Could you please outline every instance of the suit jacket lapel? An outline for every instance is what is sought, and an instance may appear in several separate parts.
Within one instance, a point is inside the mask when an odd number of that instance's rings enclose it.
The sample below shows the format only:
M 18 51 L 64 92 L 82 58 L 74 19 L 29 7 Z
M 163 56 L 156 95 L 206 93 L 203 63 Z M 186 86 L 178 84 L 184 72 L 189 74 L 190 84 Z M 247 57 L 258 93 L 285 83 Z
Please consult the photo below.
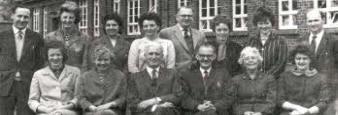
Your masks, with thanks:
M 184 48 L 186 50 L 189 52 L 190 52 L 190 51 L 185 40 L 183 35 L 182 32 L 181 32 L 179 27 L 177 26 L 179 25 L 176 25 L 174 31 L 176 37 L 175 37 L 180 43 Z
M 13 30 L 14 29 L 10 29 L 9 33 L 8 34 L 8 38 L 5 39 L 7 40 L 6 44 L 9 45 L 12 55 L 13 56 L 14 56 L 15 61 L 17 59 L 16 48 L 15 38 L 15 34 Z
M 30 50 L 36 49 L 35 48 L 35 46 L 30 44 L 32 44 L 32 39 L 29 39 L 33 37 L 32 34 L 32 32 L 28 29 L 26 29 L 24 40 L 24 42 L 21 56 L 20 61 L 21 62 L 24 58 L 24 57 L 29 51 Z
M 320 56 L 321 53 L 324 52 L 326 47 L 329 47 L 327 46 L 328 44 L 327 43 L 329 38 L 328 37 L 328 36 L 325 32 L 322 37 L 322 39 L 319 44 L 318 47 L 318 48 L 316 52 L 316 57 Z
M 120 38 L 116 40 L 116 44 L 114 48 L 113 46 L 113 51 L 116 52 L 122 51 L 120 50 L 122 49 L 126 46 L 122 46 L 124 45 L 123 42 L 122 38 Z

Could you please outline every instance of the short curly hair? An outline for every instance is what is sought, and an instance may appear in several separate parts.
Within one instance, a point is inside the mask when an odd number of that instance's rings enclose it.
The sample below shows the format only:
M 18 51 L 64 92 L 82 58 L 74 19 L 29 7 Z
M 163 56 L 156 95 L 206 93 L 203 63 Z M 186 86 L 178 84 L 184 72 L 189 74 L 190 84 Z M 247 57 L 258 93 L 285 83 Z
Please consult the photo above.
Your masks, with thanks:
M 311 49 L 309 45 L 301 44 L 299 45 L 298 45 L 290 52 L 289 59 L 292 63 L 293 64 L 295 64 L 295 58 L 297 54 L 301 54 L 305 55 L 309 57 L 311 62 L 310 63 L 310 67 L 311 69 L 316 68 L 316 64 L 317 64 L 315 57 L 315 54 L 309 49 Z
M 156 13 L 151 12 L 145 13 L 141 15 L 138 21 L 138 23 L 142 29 L 143 25 L 144 20 L 151 20 L 155 22 L 157 26 L 161 28 L 162 24 L 160 16 Z
M 103 44 L 98 44 L 94 46 L 94 48 L 92 56 L 92 60 L 93 62 L 98 58 L 103 56 L 107 56 L 112 60 L 113 60 L 115 56 L 113 52 L 111 52 L 107 46 Z
M 73 13 L 75 17 L 75 19 L 74 23 L 77 24 L 80 22 L 81 18 L 80 14 L 81 12 L 81 11 L 76 3 L 71 1 L 66 1 L 66 2 L 62 4 L 60 10 L 59 9 L 59 14 L 58 18 L 60 21 L 61 15 L 64 11 L 65 12 Z
M 262 21 L 266 21 L 269 20 L 271 22 L 272 26 L 275 26 L 275 21 L 273 13 L 271 12 L 272 10 L 268 8 L 264 7 L 259 7 L 261 8 L 258 8 L 253 17 L 253 23 L 256 27 L 257 25 L 257 23 Z
M 255 47 L 248 46 L 246 47 L 241 51 L 240 56 L 238 60 L 238 63 L 241 65 L 243 65 L 245 56 L 249 53 L 253 53 L 257 58 L 259 62 L 260 65 L 263 61 L 263 58 L 260 53 L 258 49 Z
M 112 14 L 107 15 L 103 18 L 102 23 L 102 24 L 105 28 L 107 21 L 112 20 L 113 20 L 117 23 L 119 27 L 119 31 L 117 31 L 121 34 L 122 34 L 123 26 L 123 21 L 121 17 L 116 13 L 112 13 Z M 107 30 L 103 29 L 104 33 L 106 33 L 106 31 Z
M 47 41 L 45 45 L 45 58 L 47 62 L 48 60 L 48 51 L 51 49 L 59 49 L 61 51 L 63 58 L 63 60 L 61 61 L 66 62 L 68 58 L 68 57 L 66 49 L 64 46 L 64 45 L 61 41 L 51 40 L 52 41 Z
M 227 25 L 230 31 L 232 31 L 232 26 L 231 22 L 226 16 L 218 15 L 214 17 L 212 21 L 211 26 L 212 29 L 215 33 L 216 26 L 217 26 L 222 23 Z

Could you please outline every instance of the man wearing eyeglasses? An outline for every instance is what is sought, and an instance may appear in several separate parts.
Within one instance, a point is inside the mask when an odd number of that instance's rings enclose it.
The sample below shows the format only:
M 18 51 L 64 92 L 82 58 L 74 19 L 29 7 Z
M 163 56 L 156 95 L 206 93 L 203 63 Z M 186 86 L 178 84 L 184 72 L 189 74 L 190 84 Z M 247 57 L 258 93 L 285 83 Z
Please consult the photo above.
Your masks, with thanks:
M 184 115 L 228 115 L 227 109 L 231 106 L 231 102 L 225 92 L 228 87 L 229 89 L 229 83 L 230 76 L 226 69 L 222 69 L 212 68 L 213 62 L 216 58 L 216 47 L 209 43 L 203 43 L 196 48 L 196 59 L 198 60 L 199 68 L 183 72 L 182 71 L 181 78 L 181 83 L 184 93 L 182 97 L 182 101 L 181 104 Z
M 193 11 L 191 8 L 187 7 L 180 7 L 177 12 L 176 17 L 177 24 L 174 26 L 161 30 L 160 35 L 161 38 L 172 40 L 173 43 L 175 48 L 176 56 L 176 61 L 175 68 L 178 70 L 186 70 L 190 68 L 193 63 L 196 63 L 196 60 L 194 58 L 194 51 L 196 47 L 201 41 L 205 41 L 205 35 L 201 32 L 200 31 L 193 28 L 192 29 L 193 20 L 194 14 L 193 16 Z

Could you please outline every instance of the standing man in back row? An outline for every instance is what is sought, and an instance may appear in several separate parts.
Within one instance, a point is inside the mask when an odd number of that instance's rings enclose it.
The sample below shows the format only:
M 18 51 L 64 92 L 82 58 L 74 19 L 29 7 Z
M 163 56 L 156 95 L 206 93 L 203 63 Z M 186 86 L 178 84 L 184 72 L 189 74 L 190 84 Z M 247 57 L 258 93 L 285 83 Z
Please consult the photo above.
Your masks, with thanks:
M 176 56 L 176 61 L 175 68 L 178 70 L 183 71 L 191 68 L 191 66 L 196 64 L 195 63 L 197 62 L 194 55 L 194 51 L 197 45 L 201 42 L 206 40 L 205 35 L 201 32 L 197 30 L 192 28 L 193 20 L 194 14 L 193 16 L 193 11 L 191 8 L 187 7 L 180 7 L 177 12 L 176 17 L 177 24 L 171 27 L 166 28 L 160 31 L 160 37 L 163 38 L 171 40 L 172 40 L 173 43 L 175 48 Z
M 28 23 L 30 18 L 30 11 L 28 7 L 22 6 L 15 6 L 11 11 L 11 17 L 13 22 L 12 26 L 6 30 L 0 33 L 0 93 L 0 115 L 13 115 L 15 110 L 17 115 L 34 115 L 33 111 L 31 111 L 27 104 L 29 92 L 30 85 L 32 78 L 34 72 L 42 67 L 44 62 L 42 54 L 44 43 L 41 35 L 27 28 Z

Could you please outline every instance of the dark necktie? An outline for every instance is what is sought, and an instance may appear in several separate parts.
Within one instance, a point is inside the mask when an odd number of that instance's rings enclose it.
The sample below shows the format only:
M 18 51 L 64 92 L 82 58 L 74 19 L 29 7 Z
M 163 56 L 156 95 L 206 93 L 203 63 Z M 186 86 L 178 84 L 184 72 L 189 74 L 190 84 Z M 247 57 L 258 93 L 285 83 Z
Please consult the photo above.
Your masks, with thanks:
M 193 42 L 192 38 L 189 34 L 189 32 L 187 28 L 185 28 L 184 30 L 183 28 L 184 34 L 184 38 L 189 49 L 193 54 L 194 51 Z
M 209 77 L 208 71 L 205 70 L 204 73 L 204 80 L 207 80 Z
M 150 84 L 154 87 L 157 86 L 157 76 L 156 71 L 157 73 L 156 69 L 153 69 L 152 72 L 152 77 L 151 75 L 152 78 L 151 79 L 152 83 Z
M 316 51 L 316 40 L 317 36 L 313 36 L 312 39 L 310 46 L 311 44 L 311 49 L 315 55 Z
M 23 33 L 20 29 L 18 32 L 18 39 L 21 40 L 23 39 Z

